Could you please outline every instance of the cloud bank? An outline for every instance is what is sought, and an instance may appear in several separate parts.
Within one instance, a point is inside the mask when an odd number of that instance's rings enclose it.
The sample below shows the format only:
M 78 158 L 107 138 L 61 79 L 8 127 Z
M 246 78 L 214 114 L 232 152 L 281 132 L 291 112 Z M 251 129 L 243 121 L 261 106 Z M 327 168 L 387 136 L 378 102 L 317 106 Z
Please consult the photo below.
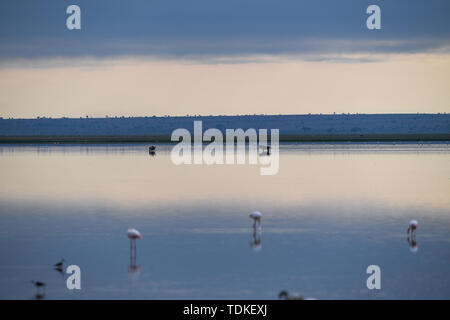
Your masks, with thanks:
M 1 3 L 0 18 L 1 23 L 0 34 L 0 60 L 47 58 L 51 57 L 76 58 L 88 56 L 99 58 L 121 56 L 150 56 L 156 59 L 190 59 L 214 62 L 221 57 L 237 57 L 261 55 L 287 55 L 304 59 L 325 59 L 345 54 L 374 54 L 444 52 L 448 53 L 450 45 L 450 0 L 416 0 L 376 1 L 346 0 L 342 1 L 328 0 L 233 0 L 221 1 L 201 0 L 177 1 L 173 0 L 155 1 L 141 0 L 121 1 L 117 0 L 75 1 L 81 8 L 82 30 L 70 31 L 65 28 L 66 8 L 74 1 L 60 1 L 42 0 L 38 1 L 6 0 Z M 382 29 L 374 31 L 366 28 L 366 8 L 371 4 L 380 5 L 382 12 Z

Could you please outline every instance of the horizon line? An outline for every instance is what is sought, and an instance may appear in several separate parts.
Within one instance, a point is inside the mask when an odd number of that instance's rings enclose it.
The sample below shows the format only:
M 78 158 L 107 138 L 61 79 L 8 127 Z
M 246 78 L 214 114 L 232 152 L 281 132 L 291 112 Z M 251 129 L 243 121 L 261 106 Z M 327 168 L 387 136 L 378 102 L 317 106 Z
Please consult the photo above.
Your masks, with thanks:
M 90 116 L 88 115 L 76 117 L 58 116 L 60 117 L 48 116 L 39 116 L 31 118 L 23 117 L 6 117 L 0 116 L 0 120 L 60 120 L 67 119 L 65 120 L 94 119 L 119 119 L 142 118 L 190 118 L 213 117 L 262 117 L 266 116 L 270 117 L 289 116 L 346 116 L 367 115 L 371 115 L 375 116 L 380 115 L 449 115 L 450 113 L 444 112 L 429 113 L 423 112 L 406 112 L 404 113 L 321 113 L 289 114 L 245 114 L 223 115 L 200 115 L 202 114 L 194 115 L 151 115 L 127 116 L 123 115 L 119 116 L 111 116 L 105 115 L 104 117 Z

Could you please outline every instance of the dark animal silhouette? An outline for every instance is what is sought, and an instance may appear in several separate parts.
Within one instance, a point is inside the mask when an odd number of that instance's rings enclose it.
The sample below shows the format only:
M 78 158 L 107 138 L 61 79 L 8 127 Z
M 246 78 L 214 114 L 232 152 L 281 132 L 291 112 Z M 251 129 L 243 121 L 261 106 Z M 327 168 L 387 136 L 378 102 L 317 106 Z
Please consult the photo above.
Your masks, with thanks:
M 64 263 L 64 259 L 61 259 L 61 261 L 55 264 L 54 265 L 55 268 L 62 268 Z

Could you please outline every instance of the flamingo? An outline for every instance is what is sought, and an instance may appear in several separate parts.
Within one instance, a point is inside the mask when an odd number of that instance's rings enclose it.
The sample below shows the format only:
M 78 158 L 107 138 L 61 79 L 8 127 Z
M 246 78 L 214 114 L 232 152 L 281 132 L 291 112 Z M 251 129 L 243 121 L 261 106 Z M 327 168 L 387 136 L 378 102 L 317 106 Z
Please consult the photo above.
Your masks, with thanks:
M 415 231 L 418 227 L 418 221 L 416 220 L 411 220 L 409 224 L 409 226 L 407 232 L 407 233 L 414 232 L 415 232 Z
M 259 227 L 261 225 L 261 221 L 262 215 L 259 211 L 255 211 L 253 212 L 248 216 L 254 220 L 254 224 L 253 227 L 256 228 L 256 226 L 257 222 Z
M 135 265 L 136 263 L 136 239 L 142 239 L 142 236 L 139 231 L 133 228 L 131 228 L 127 230 L 127 236 L 130 240 L 130 263 L 131 265 Z
M 142 236 L 139 231 L 133 228 L 131 228 L 127 230 L 127 234 L 128 238 L 132 241 L 138 239 L 142 239 Z

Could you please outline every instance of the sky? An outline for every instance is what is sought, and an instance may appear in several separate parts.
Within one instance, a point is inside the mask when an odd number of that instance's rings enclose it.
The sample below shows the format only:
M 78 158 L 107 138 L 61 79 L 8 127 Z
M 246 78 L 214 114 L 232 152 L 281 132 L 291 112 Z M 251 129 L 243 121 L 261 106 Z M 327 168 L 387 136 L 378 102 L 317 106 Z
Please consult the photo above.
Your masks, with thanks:
M 108 0 L 36 1 L 6 0 L 0 3 L 0 117 L 30 118 L 39 116 L 68 117 L 90 116 L 95 117 L 111 116 L 182 115 L 343 113 L 383 113 L 450 112 L 450 2 L 446 0 L 401 0 L 391 1 L 369 0 L 312 0 L 308 1 L 288 0 L 166 0 L 162 1 L 136 0 L 125 1 Z M 67 30 L 66 25 L 66 7 L 76 3 L 81 9 L 81 30 Z M 381 9 L 381 30 L 370 30 L 366 27 L 367 7 L 376 3 Z

